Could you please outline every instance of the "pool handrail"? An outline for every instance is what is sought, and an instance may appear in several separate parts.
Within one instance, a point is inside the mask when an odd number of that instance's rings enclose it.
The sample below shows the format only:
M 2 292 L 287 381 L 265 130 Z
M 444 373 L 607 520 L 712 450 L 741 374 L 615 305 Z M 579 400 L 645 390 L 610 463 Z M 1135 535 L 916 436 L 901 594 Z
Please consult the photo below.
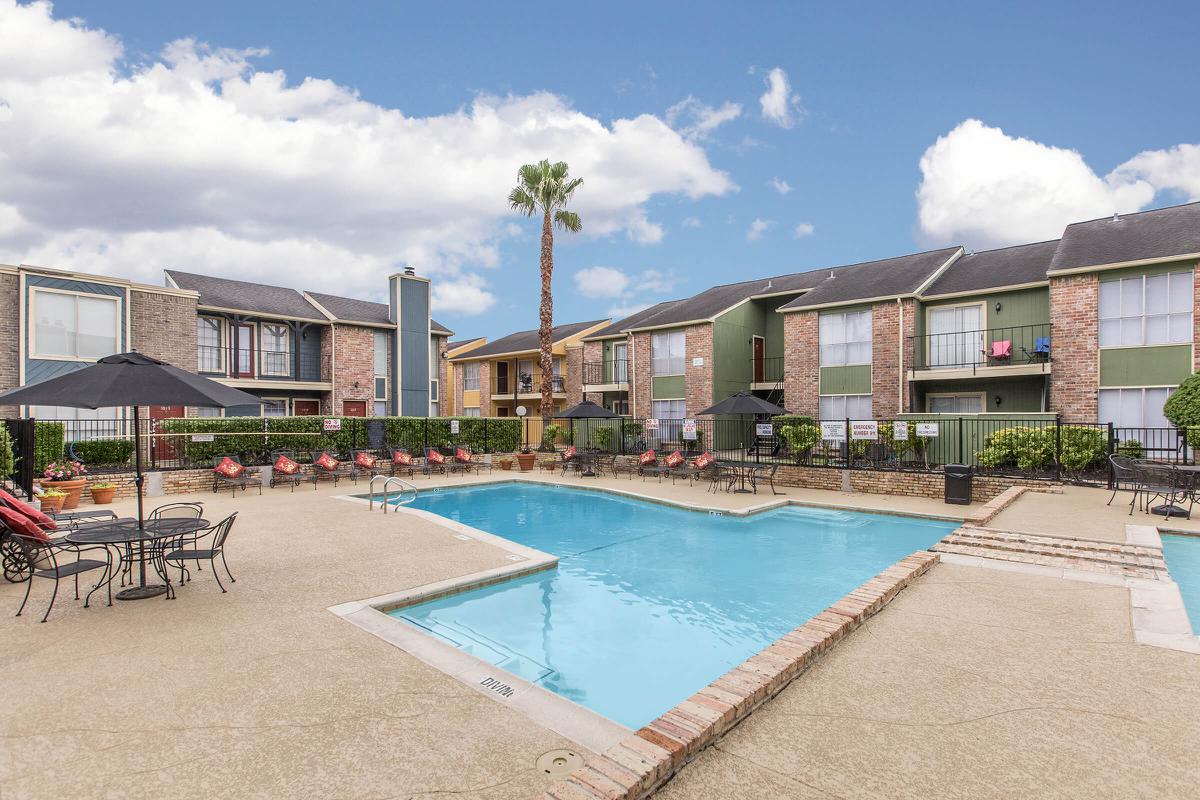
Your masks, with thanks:
M 415 501 L 419 494 L 418 489 L 412 484 L 396 476 L 373 475 L 370 481 L 369 488 L 369 510 L 373 508 L 375 496 L 375 480 L 383 479 L 382 492 L 383 496 L 381 504 L 385 515 L 387 511 L 389 495 L 389 486 L 394 482 L 401 486 L 397 505 L 408 505 Z M 411 496 L 405 499 L 405 489 L 411 492 Z

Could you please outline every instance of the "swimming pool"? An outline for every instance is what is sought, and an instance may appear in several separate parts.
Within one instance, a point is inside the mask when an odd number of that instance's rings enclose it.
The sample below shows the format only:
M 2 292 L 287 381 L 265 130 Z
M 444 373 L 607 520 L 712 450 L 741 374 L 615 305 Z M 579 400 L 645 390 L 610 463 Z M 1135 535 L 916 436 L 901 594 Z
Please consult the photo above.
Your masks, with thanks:
M 686 510 L 596 491 L 519 483 L 424 492 L 410 505 L 560 557 L 558 568 L 396 610 L 389 613 L 484 660 L 632 728 L 641 727 L 909 553 L 930 547 L 958 523 L 885 515 L 790 507 L 742 517 Z
M 1171 576 L 1178 585 L 1193 632 L 1200 635 L 1200 537 L 1188 535 L 1179 535 L 1161 534 L 1164 558 Z

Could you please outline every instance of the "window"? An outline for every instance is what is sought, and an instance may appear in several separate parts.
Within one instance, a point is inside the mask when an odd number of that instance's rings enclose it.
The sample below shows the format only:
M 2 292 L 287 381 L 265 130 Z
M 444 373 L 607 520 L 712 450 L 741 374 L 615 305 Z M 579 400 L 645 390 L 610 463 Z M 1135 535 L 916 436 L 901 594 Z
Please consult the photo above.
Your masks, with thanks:
M 678 400 L 656 400 L 652 401 L 652 416 L 660 420 L 669 419 L 683 419 L 686 413 L 685 400 L 680 399 Z
M 1139 388 L 1101 389 L 1099 393 L 1098 416 L 1101 423 L 1111 423 L 1118 428 L 1167 428 L 1172 427 L 1163 414 L 1163 405 L 1171 393 L 1172 389 L 1164 388 Z M 1119 435 L 1118 438 L 1127 438 Z
M 653 334 L 651 338 L 652 360 L 652 375 L 681 375 L 685 373 L 685 334 L 682 330 Z
M 387 402 L 378 400 L 374 402 L 373 411 L 373 416 L 380 417 L 387 416 Z
M 481 415 L 479 407 L 465 407 L 463 410 L 463 417 L 480 417 Z
M 430 417 L 436 417 L 440 416 L 440 407 L 437 402 L 433 402 L 430 406 Z
M 978 393 L 970 394 L 943 394 L 927 395 L 926 400 L 927 412 L 932 413 L 957 414 L 976 414 L 984 412 L 984 396 Z
M 121 432 L 121 413 L 124 409 L 113 407 L 94 409 L 75 408 L 51 406 L 30 406 L 28 415 L 36 419 L 63 422 L 66 442 L 83 441 L 118 436 Z
M 984 334 L 983 329 L 983 306 L 979 304 L 932 308 L 928 312 L 928 362 L 930 367 L 960 367 L 983 363 Z
M 439 399 L 438 396 L 438 381 L 434 380 L 430 382 L 430 397 L 431 401 L 435 402 Z
M 115 298 L 71 294 L 34 289 L 33 295 L 34 357 L 95 359 L 119 352 L 120 330 L 120 311 L 119 300 Z
M 533 360 L 520 360 L 517 366 L 519 385 L 519 393 L 530 393 L 534 392 L 533 375 Z
M 222 323 L 220 319 L 209 317 L 197 317 L 197 324 L 197 367 L 199 372 L 218 373 L 223 372 L 223 360 L 221 346 Z
M 207 407 L 197 407 L 195 410 L 195 416 L 199 418 L 211 418 L 223 416 L 223 409 Z
M 1153 275 L 1146 275 L 1101 282 L 1099 299 L 1100 347 L 1136 346 L 1175 343 L 1191 343 L 1192 337 L 1193 276 L 1191 270 Z
M 262 416 L 267 417 L 284 417 L 288 415 L 288 400 L 285 398 L 264 398 L 262 401 Z
M 820 315 L 819 334 L 820 362 L 821 366 L 834 366 L 854 364 L 870 364 L 872 359 L 872 317 L 870 309 L 862 311 L 827 314 Z
M 819 397 L 819 415 L 822 420 L 850 419 L 865 420 L 872 420 L 872 395 L 828 395 Z
M 475 391 L 479 390 L 479 362 L 471 362 L 463 365 L 463 385 L 464 391 Z
M 279 376 L 286 376 L 291 375 L 290 336 L 288 326 L 281 324 L 273 324 L 263 323 L 260 328 L 261 342 L 262 375 Z
M 386 331 L 374 331 L 374 344 L 373 349 L 374 375 L 386 377 L 388 373 L 388 360 L 387 355 L 388 337 Z

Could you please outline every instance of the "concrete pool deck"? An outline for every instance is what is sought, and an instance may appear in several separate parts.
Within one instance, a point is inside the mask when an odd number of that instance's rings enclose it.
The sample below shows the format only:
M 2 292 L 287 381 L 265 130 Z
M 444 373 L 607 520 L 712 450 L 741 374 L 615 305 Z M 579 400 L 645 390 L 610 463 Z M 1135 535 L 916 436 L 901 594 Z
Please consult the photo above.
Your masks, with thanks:
M 410 515 L 369 513 L 358 504 L 332 501 L 331 496 L 367 491 L 344 482 L 336 488 L 264 490 L 263 494 L 173 496 L 148 500 L 147 507 L 187 498 L 204 501 L 209 519 L 240 512 L 228 548 L 236 583 L 222 596 L 207 570 L 170 601 L 158 599 L 82 609 L 65 591 L 46 625 L 37 624 L 50 587 L 39 580 L 25 616 L 13 618 L 25 586 L 0 584 L 0 663 L 13 678 L 0 709 L 0 791 L 5 798 L 120 796 L 377 798 L 410 797 L 525 798 L 551 783 L 533 762 L 546 751 L 577 746 L 331 614 L 327 608 L 509 564 L 506 552 Z M 1128 590 L 954 565 L 936 566 L 882 612 L 661 790 L 661 797 L 807 797 L 810 790 L 784 776 L 804 764 L 802 780 L 833 796 L 964 795 L 963 785 L 1030 786 L 1031 758 L 1054 764 L 1059 776 L 1031 794 L 1087 795 L 1103 765 L 1086 773 L 1072 764 L 1114 763 L 1113 750 L 1145 754 L 1136 770 L 1127 757 L 1125 779 L 1160 797 L 1185 786 L 1171 782 L 1199 758 L 1180 728 L 1200 712 L 1200 657 L 1131 644 Z M 786 488 L 783 497 L 826 506 L 961 517 L 968 509 L 923 499 Z M 597 485 L 732 510 L 772 501 L 769 495 L 711 495 L 702 487 L 639 480 L 566 478 L 566 484 Z M 1081 489 L 1055 496 L 1058 519 L 1070 521 L 1108 494 Z M 814 757 L 832 753 L 837 742 L 846 756 L 827 772 L 842 783 L 813 783 Z M 828 710 L 840 704 L 878 723 L 863 741 L 846 739 L 856 723 Z M 772 713 L 798 692 L 824 709 L 816 718 Z M 970 746 L 954 760 L 937 754 L 964 737 Z M 724 783 L 739 775 L 759 784 L 756 794 Z M 419 487 L 475 482 L 457 477 L 415 481 Z M 890 725 L 888 714 L 901 709 L 920 725 Z M 1096 533 L 1060 527 L 1059 534 L 1103 538 Z M 990 721 L 964 722 L 992 708 L 1000 710 Z M 1095 741 L 1091 732 L 1110 731 L 1115 745 Z M 895 790 L 898 775 L 922 791 Z M 938 769 L 914 771 L 918 754 Z M 113 510 L 128 516 L 134 503 L 122 500 Z M 482 481 L 515 477 L 499 470 Z M 1074 716 L 1053 709 L 1084 709 Z

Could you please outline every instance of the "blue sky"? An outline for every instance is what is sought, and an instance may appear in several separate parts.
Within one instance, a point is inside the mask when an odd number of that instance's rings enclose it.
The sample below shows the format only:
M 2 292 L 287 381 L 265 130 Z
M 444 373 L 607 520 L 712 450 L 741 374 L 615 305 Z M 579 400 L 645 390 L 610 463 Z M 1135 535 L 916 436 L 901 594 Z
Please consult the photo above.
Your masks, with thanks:
M 601 132 L 566 133 L 545 156 L 589 164 L 579 196 L 586 235 L 559 238 L 556 262 L 556 321 L 574 321 L 694 292 L 716 283 L 893 255 L 955 242 L 975 249 L 1057 236 L 1067 221 L 1200 198 L 1200 115 L 1194 35 L 1200 16 L 1197 4 L 859 4 L 851 12 L 839 4 L 584 4 L 567 12 L 534 4 L 260 3 L 59 2 L 52 20 L 80 17 L 68 34 L 102 29 L 121 54 L 95 57 L 128 77 L 165 60 L 178 73 L 180 58 L 163 54 L 170 43 L 190 39 L 199 63 L 216 55 L 224 65 L 204 74 L 216 98 L 234 96 L 220 81 L 282 70 L 293 88 L 310 76 L 357 93 L 358 100 L 416 121 L 469 111 L 480 95 L 494 97 L 506 125 L 521 127 L 520 99 L 554 97 L 549 116 L 577 113 Z M 531 152 L 519 132 L 407 155 L 428 166 L 443 158 L 459 162 L 444 186 L 435 169 L 408 183 L 409 166 L 393 182 L 405 197 L 373 207 L 338 198 L 322 209 L 322 181 L 340 182 L 328 164 L 357 159 L 355 147 L 296 148 L 296 161 L 328 160 L 300 184 L 285 166 L 255 174 L 253 150 L 236 171 L 246 134 L 231 127 L 216 179 L 189 163 L 198 146 L 178 131 L 180 174 L 171 169 L 170 141 L 147 141 L 139 153 L 165 151 L 155 163 L 99 148 L 97 159 L 114 163 L 90 177 L 125 196 L 172 197 L 96 210 L 106 189 L 78 176 L 70 210 L 33 190 L 10 203 L 18 219 L 6 235 L 0 194 L 0 259 L 120 273 L 172 266 L 359 295 L 377 292 L 390 266 L 407 260 L 448 287 L 436 316 L 461 334 L 494 336 L 536 326 L 537 244 L 532 224 L 504 214 L 504 187 L 492 172 L 473 187 L 468 165 L 474 158 Z M 666 125 L 646 142 L 635 136 L 593 145 L 590 137 L 645 114 Z M 137 136 L 152 136 L 146 113 L 116 91 L 111 99 Z M 0 154 L 20 158 L 33 137 L 5 136 L 0 125 Z M 338 186 L 327 196 L 382 193 L 368 178 Z M 215 112 L 188 126 L 222 140 L 222 114 Z M 21 118 L 20 92 L 0 81 L 0 98 Z M 762 105 L 772 73 L 786 77 L 786 92 L 777 79 L 769 116 Z M 330 112 L 305 107 L 286 114 L 320 123 Z M 21 174 L 21 186 L 59 178 L 49 166 L 45 174 Z M 671 166 L 645 180 L 648 163 Z M 197 199 L 174 208 L 174 198 L 192 193 Z M 32 161 L 52 161 L 40 143 Z M 53 218 L 52 207 L 73 218 L 69 225 Z M 394 239 L 371 231 L 395 226 Z M 397 148 L 423 145 L 397 138 Z

